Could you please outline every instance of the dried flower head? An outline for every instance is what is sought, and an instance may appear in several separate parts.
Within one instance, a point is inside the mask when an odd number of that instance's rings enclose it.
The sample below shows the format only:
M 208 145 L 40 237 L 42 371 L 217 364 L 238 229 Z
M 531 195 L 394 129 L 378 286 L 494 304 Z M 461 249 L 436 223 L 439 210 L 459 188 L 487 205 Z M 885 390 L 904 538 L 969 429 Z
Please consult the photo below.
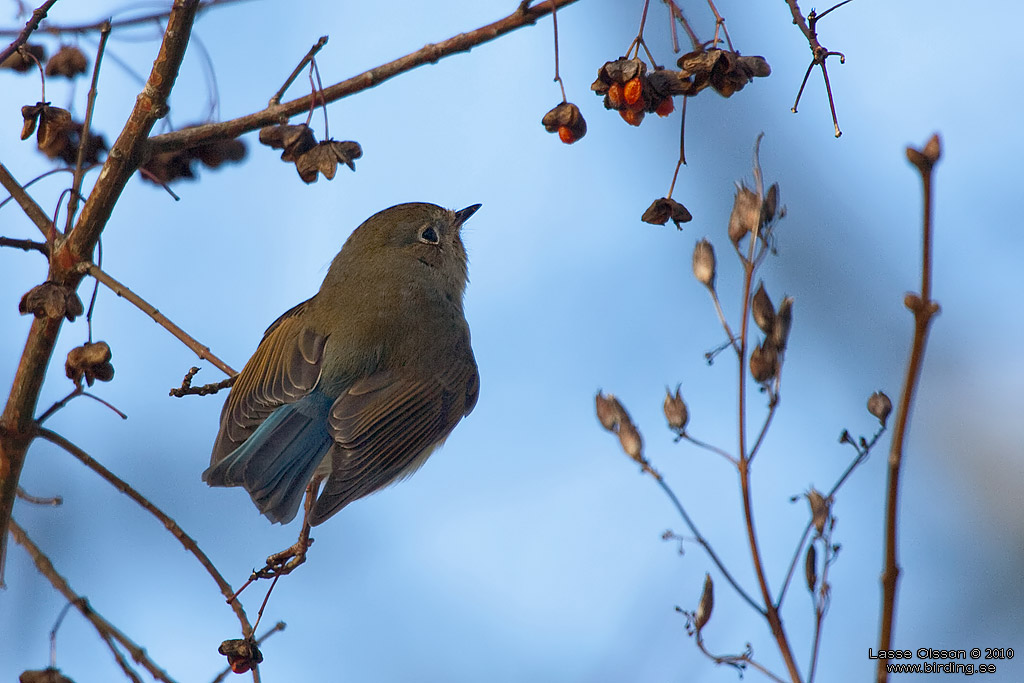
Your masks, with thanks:
M 361 146 L 353 141 L 343 141 L 327 140 L 319 143 L 299 156 L 295 161 L 296 168 L 302 180 L 308 184 L 314 182 L 318 179 L 317 174 L 321 173 L 329 180 L 333 180 L 339 162 L 344 164 L 354 171 L 354 159 L 358 159 L 362 154 Z
M 872 394 L 867 401 L 867 408 L 870 414 L 878 419 L 882 427 L 886 426 L 887 420 L 892 411 L 892 403 L 890 399 L 884 392 L 879 391 Z
M 810 507 L 812 518 L 812 523 L 819 537 L 823 534 L 826 523 L 830 514 L 830 503 L 822 494 L 812 487 L 806 494 Z
M 627 123 L 638 127 L 646 113 L 656 113 L 660 116 L 667 116 L 674 108 L 671 97 L 690 93 L 690 83 L 674 71 L 659 69 L 648 75 L 646 64 L 638 58 L 628 59 L 624 57 L 614 61 L 607 62 L 599 69 L 597 78 L 591 87 L 594 92 L 604 96 L 604 104 L 607 109 L 616 110 Z
M 317 144 L 314 134 L 307 124 L 294 125 L 283 124 L 261 128 L 259 134 L 259 142 L 274 149 L 283 149 L 281 160 L 288 162 L 293 162 L 303 153 L 313 148 Z
M 644 464 L 643 451 L 643 443 L 641 435 L 635 425 L 631 421 L 625 420 L 619 423 L 618 433 L 619 439 L 624 452 L 637 463 Z
M 542 119 L 542 124 L 548 132 L 553 133 L 557 132 L 561 141 L 567 144 L 571 144 L 579 140 L 586 134 L 587 128 L 585 120 L 577 106 L 564 101 L 546 113 Z
M 676 63 L 681 68 L 680 78 L 692 80 L 692 95 L 709 86 L 725 97 L 729 97 L 740 90 L 755 77 L 765 77 L 771 74 L 770 67 L 764 58 L 759 56 L 742 56 L 735 52 L 714 48 L 702 49 L 682 55 Z
M 792 297 L 786 296 L 782 301 L 779 306 L 775 316 L 775 320 L 768 340 L 778 349 L 782 352 L 786 348 L 792 324 L 792 309 L 794 301 Z
M 805 579 L 808 590 L 813 594 L 817 583 L 816 560 L 816 549 L 812 542 L 808 547 L 805 557 Z
M 685 432 L 685 428 L 688 422 L 688 408 L 680 393 L 681 385 L 677 385 L 674 395 L 667 387 L 663 408 L 668 424 L 669 428 L 681 434 Z
M 42 670 L 27 670 L 21 673 L 18 679 L 19 683 L 74 683 L 73 680 L 63 675 L 58 668 L 50 667 Z
M 41 62 L 45 60 L 45 50 L 43 46 L 38 44 L 26 44 L 22 45 L 14 52 L 5 59 L 0 65 L 0 69 L 9 69 L 19 73 L 24 73 L 33 68 L 36 63 Z
M 55 319 L 64 317 L 73 322 L 76 317 L 84 313 L 84 307 L 76 292 L 70 287 L 47 281 L 34 287 L 22 297 L 19 303 L 19 313 L 24 314 L 32 313 L 36 318 L 48 318 Z
M 749 233 L 753 233 L 759 224 L 761 213 L 760 203 L 755 193 L 740 182 L 737 187 L 734 203 L 729 219 L 728 232 L 729 239 L 735 244 L 739 243 L 741 239 Z
M 249 672 L 256 665 L 263 661 L 263 656 L 254 640 L 250 639 L 232 639 L 223 641 L 218 649 L 219 653 L 226 656 L 231 670 L 237 674 Z
M 759 285 L 753 297 L 752 304 L 752 312 L 753 318 L 758 327 L 766 334 L 771 334 L 775 324 L 776 312 L 762 281 Z
M 71 45 L 63 45 L 47 62 L 45 69 L 45 76 L 62 76 L 70 79 L 85 72 L 88 65 L 87 58 L 79 48 Z
M 671 198 L 661 198 L 654 200 L 641 217 L 641 221 L 651 224 L 664 225 L 671 219 L 675 224 L 677 228 L 681 230 L 681 223 L 692 221 L 692 216 L 685 206 Z
M 78 385 L 84 379 L 90 387 L 97 380 L 105 382 L 112 381 L 114 374 L 114 368 L 110 362 L 112 355 L 109 346 L 104 341 L 87 343 L 73 349 L 68 353 L 65 368 L 67 377 Z
M 693 254 L 692 261 L 692 267 L 695 278 L 702 284 L 708 288 L 713 290 L 715 285 L 716 271 L 716 260 L 712 244 L 706 239 L 701 239 L 696 243 Z
M 755 381 L 761 384 L 765 384 L 769 382 L 777 376 L 779 368 L 779 361 L 778 350 L 769 340 L 765 340 L 752 351 L 749 362 L 751 374 Z
M 697 608 L 694 614 L 694 624 L 695 630 L 699 633 L 708 622 L 712 613 L 714 604 L 713 583 L 709 573 L 706 573 L 701 597 Z
M 630 419 L 625 409 L 613 394 L 606 395 L 600 391 L 596 395 L 595 399 L 596 405 L 596 411 L 599 421 L 605 429 L 614 432 L 618 427 L 619 423 Z

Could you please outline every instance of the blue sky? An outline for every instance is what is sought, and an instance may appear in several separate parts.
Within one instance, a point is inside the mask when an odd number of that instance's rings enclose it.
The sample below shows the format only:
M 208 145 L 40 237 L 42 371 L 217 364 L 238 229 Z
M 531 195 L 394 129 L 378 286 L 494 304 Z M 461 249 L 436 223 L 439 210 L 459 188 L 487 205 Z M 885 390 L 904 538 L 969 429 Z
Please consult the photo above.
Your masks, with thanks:
M 471 261 L 466 308 L 482 380 L 479 405 L 416 477 L 357 503 L 315 530 L 309 563 L 278 584 L 264 620 L 289 624 L 264 647 L 266 681 L 322 676 L 355 681 L 733 681 L 695 649 L 673 607 L 694 608 L 709 561 L 692 543 L 681 558 L 659 535 L 683 525 L 652 481 L 642 476 L 593 417 L 593 394 L 599 387 L 621 396 L 645 436 L 647 451 L 742 583 L 755 586 L 743 535 L 735 474 L 721 458 L 673 442 L 660 410 L 664 386 L 681 382 L 698 437 L 735 449 L 735 366 L 725 359 L 708 368 L 701 355 L 724 339 L 711 304 L 689 271 L 693 243 L 707 235 L 719 253 L 719 290 L 728 316 L 739 315 L 740 273 L 724 235 L 736 180 L 749 177 L 752 143 L 761 130 L 765 178 L 779 182 L 789 216 L 778 226 L 778 254 L 761 271 L 773 300 L 792 295 L 796 304 L 781 407 L 754 472 L 756 520 L 772 586 L 778 586 L 808 512 L 788 497 L 832 484 L 853 453 L 836 442 L 841 429 L 869 435 L 874 422 L 862 407 L 871 391 L 898 394 L 912 331 L 902 294 L 919 286 L 920 191 L 902 150 L 939 131 L 945 152 L 936 177 L 935 298 L 941 302 L 912 419 L 901 504 L 902 575 L 896 647 L 1024 647 L 1020 499 L 1024 460 L 1019 263 L 1023 246 L 1013 180 L 1021 153 L 1019 99 L 1009 62 L 1024 8 L 1006 1 L 973 15 L 948 2 L 851 3 L 821 22 L 822 42 L 848 55 L 829 69 L 844 136 L 835 141 L 820 77 L 813 74 L 797 115 L 788 112 L 810 53 L 781 2 L 720 6 L 739 50 L 765 56 L 774 72 L 727 100 L 709 92 L 689 102 L 687 158 L 674 194 L 696 217 L 682 231 L 640 223 L 642 210 L 667 189 L 676 160 L 679 113 L 631 129 L 589 91 L 599 65 L 620 55 L 636 33 L 642 3 L 583 0 L 559 14 L 562 77 L 590 128 L 582 142 L 565 147 L 539 121 L 561 99 L 552 72 L 551 19 L 329 106 L 332 136 L 362 143 L 357 171 L 309 186 L 250 134 L 247 162 L 175 186 L 181 202 L 134 178 L 103 235 L 104 267 L 239 369 L 271 320 L 315 291 L 349 231 L 378 209 L 405 201 L 429 201 L 455 208 L 482 202 L 464 235 Z M 209 489 L 198 479 L 208 460 L 222 397 L 167 398 L 191 364 L 203 366 L 197 382 L 222 378 L 137 310 L 101 287 L 93 326 L 113 349 L 116 378 L 93 390 L 131 416 L 124 422 L 97 403 L 79 398 L 48 423 L 129 481 L 188 529 L 231 581 L 239 584 L 266 555 L 291 544 L 298 529 L 267 524 L 241 490 Z M 16 505 L 15 516 L 94 607 L 138 641 L 180 681 L 210 680 L 223 664 L 215 646 L 238 628 L 211 581 L 158 524 L 64 453 L 40 442 L 31 449 L 22 484 L 34 495 L 64 495 L 63 509 Z M 196 32 L 215 64 L 221 119 L 260 109 L 319 34 L 332 37 L 317 59 L 325 82 L 333 82 L 507 14 L 516 3 L 390 3 L 387 17 L 372 3 L 238 4 L 202 16 Z M 866 650 L 877 642 L 885 456 L 882 448 L 852 477 L 835 506 L 842 552 L 831 570 L 833 601 L 825 626 L 819 680 L 865 680 L 874 669 Z M 11 547 L 0 609 L 0 679 L 48 663 L 48 632 L 63 603 L 16 545 Z M 46 276 L 39 255 L 0 249 L 0 385 L 9 386 L 29 323 L 15 312 L 18 297 Z M 704 635 L 713 651 L 735 652 L 751 641 L 759 661 L 782 671 L 766 626 L 718 580 L 715 613 Z M 78 683 L 112 680 L 117 666 L 87 624 L 71 613 L 58 635 L 58 665 Z M 50 167 L 16 136 L 19 106 L 37 100 L 37 80 L 0 75 L 8 122 L 0 159 L 23 182 Z M 104 68 L 96 117 L 109 140 L 129 113 L 138 85 L 111 61 Z M 191 49 L 170 106 L 177 126 L 205 118 L 207 93 L 199 51 Z M 801 668 L 806 671 L 811 633 L 811 600 L 796 583 L 783 613 Z M 82 321 L 66 326 L 40 404 L 43 409 L 69 391 L 61 360 L 87 334 Z M 111 53 L 145 71 L 155 54 L 149 31 L 111 39 Z M 660 61 L 673 62 L 664 5 L 652 3 L 646 39 Z M 37 232 L 14 206 L 0 209 L 0 235 L 36 238 Z M 51 16 L 59 22 L 98 18 L 118 5 L 57 5 Z M 66 178 L 58 174 L 33 187 L 40 204 L 52 208 Z M 48 97 L 82 112 L 85 92 L 54 84 Z M 704 37 L 713 25 L 701 4 L 685 8 Z M 997 680 L 1017 680 L 1024 670 L 1002 661 Z M 254 616 L 264 587 L 244 595 Z

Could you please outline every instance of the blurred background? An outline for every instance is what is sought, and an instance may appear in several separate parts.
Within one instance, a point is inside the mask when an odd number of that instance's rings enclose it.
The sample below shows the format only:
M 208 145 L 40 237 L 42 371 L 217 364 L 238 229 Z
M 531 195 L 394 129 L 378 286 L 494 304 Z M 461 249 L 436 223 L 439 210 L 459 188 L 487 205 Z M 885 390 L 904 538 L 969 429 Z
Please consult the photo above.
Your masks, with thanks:
M 695 216 L 682 230 L 639 222 L 643 209 L 667 191 L 678 152 L 679 112 L 630 128 L 588 89 L 600 65 L 623 54 L 639 27 L 642 1 L 582 0 L 558 13 L 562 76 L 590 131 L 571 147 L 544 131 L 539 119 L 562 98 L 553 78 L 551 19 L 330 105 L 330 132 L 364 147 L 356 170 L 309 186 L 249 133 L 246 161 L 174 186 L 182 201 L 134 177 L 103 234 L 103 266 L 236 368 L 242 368 L 270 321 L 316 291 L 334 254 L 362 219 L 395 203 L 484 204 L 465 232 L 472 276 L 465 303 L 483 383 L 477 408 L 415 478 L 350 506 L 317 530 L 307 565 L 278 583 L 261 625 L 288 624 L 264 645 L 263 680 L 430 681 L 731 681 L 737 676 L 699 654 L 674 608 L 695 609 L 706 570 L 717 580 L 715 612 L 703 635 L 711 651 L 735 654 L 750 642 L 760 663 L 785 672 L 766 625 L 727 586 L 697 545 L 662 542 L 663 531 L 686 532 L 667 499 L 596 422 L 593 398 L 599 387 L 622 398 L 645 437 L 647 452 L 739 581 L 756 594 L 734 472 L 722 458 L 673 441 L 660 410 L 665 386 L 681 383 L 695 437 L 736 449 L 736 367 L 727 354 L 709 368 L 702 355 L 726 339 L 705 292 L 689 271 L 693 242 L 706 235 L 718 249 L 720 294 L 729 319 L 739 319 L 742 275 L 724 234 L 737 180 L 750 178 L 752 143 L 764 131 L 761 160 L 767 182 L 778 182 L 789 215 L 777 227 L 778 253 L 760 272 L 773 300 L 796 299 L 780 409 L 753 470 L 756 523 L 772 588 L 779 586 L 809 513 L 805 500 L 789 501 L 812 486 L 827 490 L 855 455 L 839 432 L 870 436 L 877 423 L 863 407 L 873 390 L 899 395 L 913 328 L 902 295 L 920 287 L 921 182 L 903 152 L 939 131 L 944 153 L 936 174 L 934 297 L 940 301 L 909 432 L 900 505 L 901 578 L 894 644 L 898 649 L 1015 647 L 1018 659 L 998 662 L 997 680 L 1024 680 L 1022 496 L 1024 442 L 1019 268 L 1024 241 L 1013 182 L 1022 152 L 1019 95 L 1011 60 L 1024 6 L 1004 0 L 972 12 L 953 2 L 850 3 L 820 22 L 820 40 L 848 58 L 828 62 L 843 137 L 835 140 L 820 71 L 812 73 L 797 115 L 789 112 L 811 53 L 783 3 L 719 3 L 738 51 L 765 56 L 773 71 L 727 100 L 709 91 L 688 103 L 687 158 L 674 194 Z M 192 364 L 202 366 L 196 384 L 223 378 L 139 311 L 101 286 L 94 318 L 95 335 L 112 346 L 116 378 L 92 390 L 130 416 L 127 422 L 91 399 L 77 399 L 46 423 L 125 478 L 188 530 L 233 584 L 294 540 L 299 525 L 270 526 L 240 489 L 209 489 L 202 481 L 224 396 L 168 398 Z M 64 497 L 60 509 L 16 503 L 15 516 L 79 592 L 180 681 L 209 681 L 225 666 L 216 646 L 238 634 L 238 623 L 207 575 L 157 522 L 67 454 L 40 441 L 30 451 L 21 484 L 32 495 Z M 261 109 L 320 34 L 332 38 L 316 59 L 326 85 L 511 13 L 516 1 L 343 3 L 245 2 L 202 14 L 172 99 L 170 121 L 178 127 L 210 117 L 226 119 Z M 825 623 L 818 681 L 869 680 L 879 621 L 886 438 L 837 496 L 832 605 Z M 49 662 L 49 631 L 65 602 L 12 543 L 0 603 L 0 681 Z M 94 126 L 112 143 L 133 105 L 142 77 L 156 56 L 158 30 L 152 25 L 112 35 L 101 76 Z M 1 249 L 0 385 L 9 388 L 31 320 L 17 314 L 17 300 L 47 273 L 40 255 Z M 4 122 L 0 158 L 22 183 L 53 166 L 18 136 L 20 106 L 38 101 L 39 78 L 0 73 Z M 91 626 L 72 610 L 57 635 L 57 666 L 78 683 L 119 680 L 121 672 Z M 813 627 L 811 599 L 798 576 L 782 612 L 800 668 L 807 671 Z M 57 3 L 49 20 L 62 25 L 151 12 L 161 4 Z M 84 318 L 65 326 L 39 405 L 42 411 L 72 389 L 61 368 L 66 351 L 86 340 Z M 674 64 L 666 6 L 652 1 L 645 38 L 660 63 Z M 87 84 L 48 79 L 47 98 L 83 116 Z M 38 232 L 12 203 L 0 208 L 0 235 L 38 239 Z M 69 176 L 57 173 L 30 188 L 49 211 Z M 715 20 L 697 0 L 683 7 L 702 39 L 711 39 Z M 253 619 L 267 587 L 261 582 L 243 595 Z M 750 393 L 750 425 L 759 427 L 765 400 Z M 18 3 L 7 2 L 0 20 L 19 29 Z M 92 62 L 96 34 L 76 40 Z M 287 96 L 309 93 L 304 73 Z

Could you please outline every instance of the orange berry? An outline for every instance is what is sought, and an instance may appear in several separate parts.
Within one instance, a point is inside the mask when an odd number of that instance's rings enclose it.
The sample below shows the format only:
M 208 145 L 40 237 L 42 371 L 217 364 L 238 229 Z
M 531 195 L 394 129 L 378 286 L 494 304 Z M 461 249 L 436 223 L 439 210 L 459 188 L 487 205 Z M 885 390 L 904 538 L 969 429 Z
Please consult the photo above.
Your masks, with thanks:
M 613 108 L 618 109 L 622 107 L 623 103 L 623 88 L 621 84 L 617 83 L 612 83 L 609 87 L 608 94 L 609 102 Z
M 559 126 L 558 131 L 559 137 L 562 142 L 566 144 L 571 144 L 578 140 L 577 139 L 570 128 L 566 126 Z
M 629 124 L 633 126 L 639 126 L 644 117 L 644 111 L 637 111 L 630 109 L 619 110 L 621 118 Z
M 642 93 L 642 83 L 639 76 L 636 76 L 625 84 L 623 91 L 624 98 L 627 104 L 634 105 L 641 99 Z
M 662 101 L 656 108 L 656 113 L 661 117 L 669 116 L 674 110 L 674 106 L 673 99 L 670 97 Z

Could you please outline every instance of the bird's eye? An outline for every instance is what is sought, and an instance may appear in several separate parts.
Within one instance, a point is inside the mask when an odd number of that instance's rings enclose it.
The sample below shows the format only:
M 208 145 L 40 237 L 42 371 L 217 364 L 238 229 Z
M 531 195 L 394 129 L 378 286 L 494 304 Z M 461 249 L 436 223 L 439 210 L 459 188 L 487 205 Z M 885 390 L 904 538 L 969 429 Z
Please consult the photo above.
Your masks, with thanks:
M 420 232 L 420 241 L 430 244 L 437 244 L 439 240 L 437 233 L 433 227 L 427 227 Z

